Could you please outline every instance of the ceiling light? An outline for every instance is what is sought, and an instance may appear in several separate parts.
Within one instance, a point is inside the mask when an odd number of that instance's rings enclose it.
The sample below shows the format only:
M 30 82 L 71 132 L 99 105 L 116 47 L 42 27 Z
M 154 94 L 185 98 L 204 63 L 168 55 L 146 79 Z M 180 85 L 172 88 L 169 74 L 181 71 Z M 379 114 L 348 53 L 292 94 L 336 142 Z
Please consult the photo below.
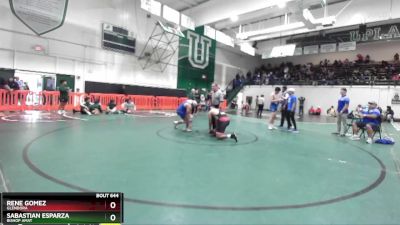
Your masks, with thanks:
M 240 39 L 246 39 L 251 36 L 255 36 L 264 34 L 268 34 L 273 33 L 280 32 L 293 29 L 297 29 L 305 26 L 306 25 L 302 22 L 296 22 L 294 23 L 293 23 L 277 26 L 259 30 L 246 32 L 240 33 L 238 33 L 236 37 Z
M 269 39 L 276 38 L 282 36 L 286 36 L 296 34 L 302 33 L 309 32 L 309 29 L 305 28 L 301 28 L 296 30 L 291 31 L 287 31 L 282 34 L 282 33 L 269 34 L 255 37 L 249 38 L 249 41 L 256 41 Z
M 286 1 L 282 1 L 278 3 L 277 6 L 281 9 L 285 8 L 286 6 Z
M 233 22 L 237 22 L 239 19 L 238 15 L 232 15 L 230 18 L 231 21 Z

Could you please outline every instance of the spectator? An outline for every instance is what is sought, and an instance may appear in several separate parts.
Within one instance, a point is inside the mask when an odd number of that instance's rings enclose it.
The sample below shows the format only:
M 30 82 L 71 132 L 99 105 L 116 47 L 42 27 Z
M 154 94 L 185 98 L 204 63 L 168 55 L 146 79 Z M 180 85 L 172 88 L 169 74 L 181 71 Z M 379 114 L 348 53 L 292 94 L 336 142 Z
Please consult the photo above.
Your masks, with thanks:
M 121 106 L 122 108 L 122 112 L 126 114 L 130 114 L 134 112 L 135 110 L 136 112 L 136 107 L 135 103 L 130 99 L 132 98 L 127 98 L 124 103 L 123 102 Z
M 348 58 L 346 58 L 343 63 L 345 67 L 346 65 L 347 67 L 350 66 L 350 62 Z
M 377 108 L 377 103 L 371 100 L 368 104 L 368 108 L 362 111 L 360 116 L 361 120 L 357 122 L 354 122 L 352 126 L 353 128 L 353 136 L 350 138 L 353 140 L 360 140 L 358 133 L 360 129 L 364 129 L 367 131 L 368 137 L 366 142 L 371 145 L 373 141 L 372 138 L 374 130 L 377 130 L 380 125 L 380 119 L 379 119 L 381 115 L 380 111 Z
M 81 103 L 80 108 L 80 113 L 83 115 L 96 115 L 101 113 L 95 108 L 92 108 L 92 104 L 89 97 L 85 97 L 83 103 Z M 75 113 L 78 111 L 73 110 L 73 113 Z
M 7 84 L 8 84 L 9 88 L 12 90 L 19 90 L 19 88 L 18 84 L 14 79 L 13 77 L 10 77 Z
M 397 62 L 399 61 L 399 55 L 397 52 L 394 56 L 394 61 Z
M 201 111 L 202 110 L 206 110 L 206 98 L 204 94 L 201 94 L 200 97 L 200 102 L 199 103 Z
M 252 85 L 257 84 L 266 84 L 270 85 L 283 84 L 297 84 L 302 85 L 306 84 L 311 85 L 330 85 L 347 84 L 345 85 L 359 84 L 364 85 L 375 84 L 380 81 L 393 80 L 398 80 L 399 69 L 396 67 L 397 63 L 389 64 L 384 61 L 379 65 L 372 62 L 369 54 L 364 57 L 358 53 L 355 65 L 346 58 L 344 61 L 336 59 L 332 63 L 327 59 L 321 60 L 318 65 L 314 65 L 311 63 L 300 65 L 294 65 L 288 62 L 275 67 L 269 66 L 268 67 L 262 66 L 260 68 L 256 68 L 253 74 L 249 71 L 244 79 L 240 78 L 243 84 L 243 80 L 245 80 L 246 84 Z M 238 81 L 233 83 L 235 87 L 239 85 Z
M 30 90 L 30 88 L 27 82 L 24 82 L 24 90 Z
M 246 116 L 248 114 L 250 110 L 250 105 L 248 101 L 247 100 L 244 104 L 242 101 L 242 105 L 241 114 Z
M 18 84 L 19 90 L 24 90 L 24 82 L 23 81 L 18 78 L 20 77 L 15 77 L 15 82 Z
M 97 110 L 99 113 L 99 114 L 103 112 L 102 108 L 101 107 L 100 99 L 96 99 L 93 104 L 92 104 L 90 108 L 91 108 L 92 112 L 93 110 Z
M 367 54 L 365 58 L 365 61 L 363 61 L 367 64 L 370 63 L 370 56 Z
M 362 54 L 357 54 L 356 58 L 357 56 L 356 63 L 360 64 L 364 62 L 364 56 L 363 58 Z
M 311 115 L 315 115 L 315 108 L 312 106 L 311 106 L 308 112 L 310 116 Z
M 359 113 L 361 113 L 363 110 L 363 106 L 360 104 L 358 104 L 356 108 L 356 112 Z
M 117 106 L 115 102 L 116 101 L 112 99 L 107 106 L 106 110 L 106 114 L 119 114 L 119 110 L 118 112 L 116 105 Z
M 387 106 L 386 112 L 385 112 L 384 116 L 384 120 L 389 122 L 393 122 L 392 121 L 394 118 L 394 112 L 391 107 L 392 106 Z
M 240 78 L 242 84 L 245 84 L 246 83 L 246 79 L 244 75 L 242 74 Z
M 188 96 L 189 99 L 194 100 L 195 100 L 195 95 L 196 91 L 193 87 L 190 91 L 189 95 Z
M 319 115 L 317 116 L 321 115 L 322 110 L 320 106 L 318 106 L 315 111 L 315 115 Z
M 298 102 L 299 100 L 299 116 L 303 116 L 304 114 L 304 103 L 306 99 L 304 98 L 306 97 L 299 97 Z
M 0 77 L 0 89 L 4 89 L 9 91 L 13 91 L 12 90 L 9 86 L 5 79 Z
M 327 111 L 327 115 L 332 117 L 336 117 L 337 116 L 336 111 L 334 107 L 335 106 L 331 106 Z

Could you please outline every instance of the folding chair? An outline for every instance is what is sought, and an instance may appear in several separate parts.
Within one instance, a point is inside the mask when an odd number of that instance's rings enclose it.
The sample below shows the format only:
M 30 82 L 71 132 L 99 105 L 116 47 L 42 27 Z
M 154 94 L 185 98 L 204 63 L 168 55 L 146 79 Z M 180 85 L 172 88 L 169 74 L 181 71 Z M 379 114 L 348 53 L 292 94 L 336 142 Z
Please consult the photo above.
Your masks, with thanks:
M 382 139 L 382 116 L 379 116 L 378 119 L 378 124 L 377 126 L 373 128 L 373 132 L 372 139 L 374 139 L 374 138 L 377 132 L 378 134 L 379 132 L 379 138 Z M 366 129 L 364 128 L 362 128 L 361 131 L 362 131 L 360 135 L 360 139 L 361 137 L 365 138 Z
M 352 127 L 353 123 L 358 121 L 361 119 L 356 117 L 355 117 L 353 113 L 354 112 L 350 112 L 347 117 L 346 121 L 346 125 L 344 134 L 346 135 L 348 134 L 353 135 L 352 131 Z

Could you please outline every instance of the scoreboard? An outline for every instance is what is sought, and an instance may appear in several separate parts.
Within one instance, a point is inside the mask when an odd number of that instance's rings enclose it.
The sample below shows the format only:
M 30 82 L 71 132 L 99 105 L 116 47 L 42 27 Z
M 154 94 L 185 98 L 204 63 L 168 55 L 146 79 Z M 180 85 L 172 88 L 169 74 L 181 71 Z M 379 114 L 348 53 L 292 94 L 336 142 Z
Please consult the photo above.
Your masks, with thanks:
M 102 47 L 105 49 L 127 54 L 135 54 L 136 46 L 136 40 L 133 33 L 124 28 L 105 23 L 104 23 L 102 27 Z
M 117 225 L 123 223 L 123 193 L 116 193 L 1 193 L 1 223 L 6 224 L 83 224 L 112 224 Z

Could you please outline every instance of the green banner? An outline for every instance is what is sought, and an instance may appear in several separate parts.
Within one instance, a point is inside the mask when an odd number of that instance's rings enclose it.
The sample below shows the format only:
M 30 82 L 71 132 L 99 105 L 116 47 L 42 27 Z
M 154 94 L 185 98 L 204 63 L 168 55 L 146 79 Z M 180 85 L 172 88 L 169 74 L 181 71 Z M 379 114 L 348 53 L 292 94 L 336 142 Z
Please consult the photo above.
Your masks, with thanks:
M 214 81 L 215 61 L 216 45 L 216 41 L 203 35 L 204 27 L 198 27 L 195 31 L 187 30 L 183 32 L 185 36 L 184 38 L 180 38 L 179 48 L 178 71 L 177 88 L 189 90 L 193 88 L 199 88 L 197 89 L 205 88 L 209 90 L 212 82 Z

